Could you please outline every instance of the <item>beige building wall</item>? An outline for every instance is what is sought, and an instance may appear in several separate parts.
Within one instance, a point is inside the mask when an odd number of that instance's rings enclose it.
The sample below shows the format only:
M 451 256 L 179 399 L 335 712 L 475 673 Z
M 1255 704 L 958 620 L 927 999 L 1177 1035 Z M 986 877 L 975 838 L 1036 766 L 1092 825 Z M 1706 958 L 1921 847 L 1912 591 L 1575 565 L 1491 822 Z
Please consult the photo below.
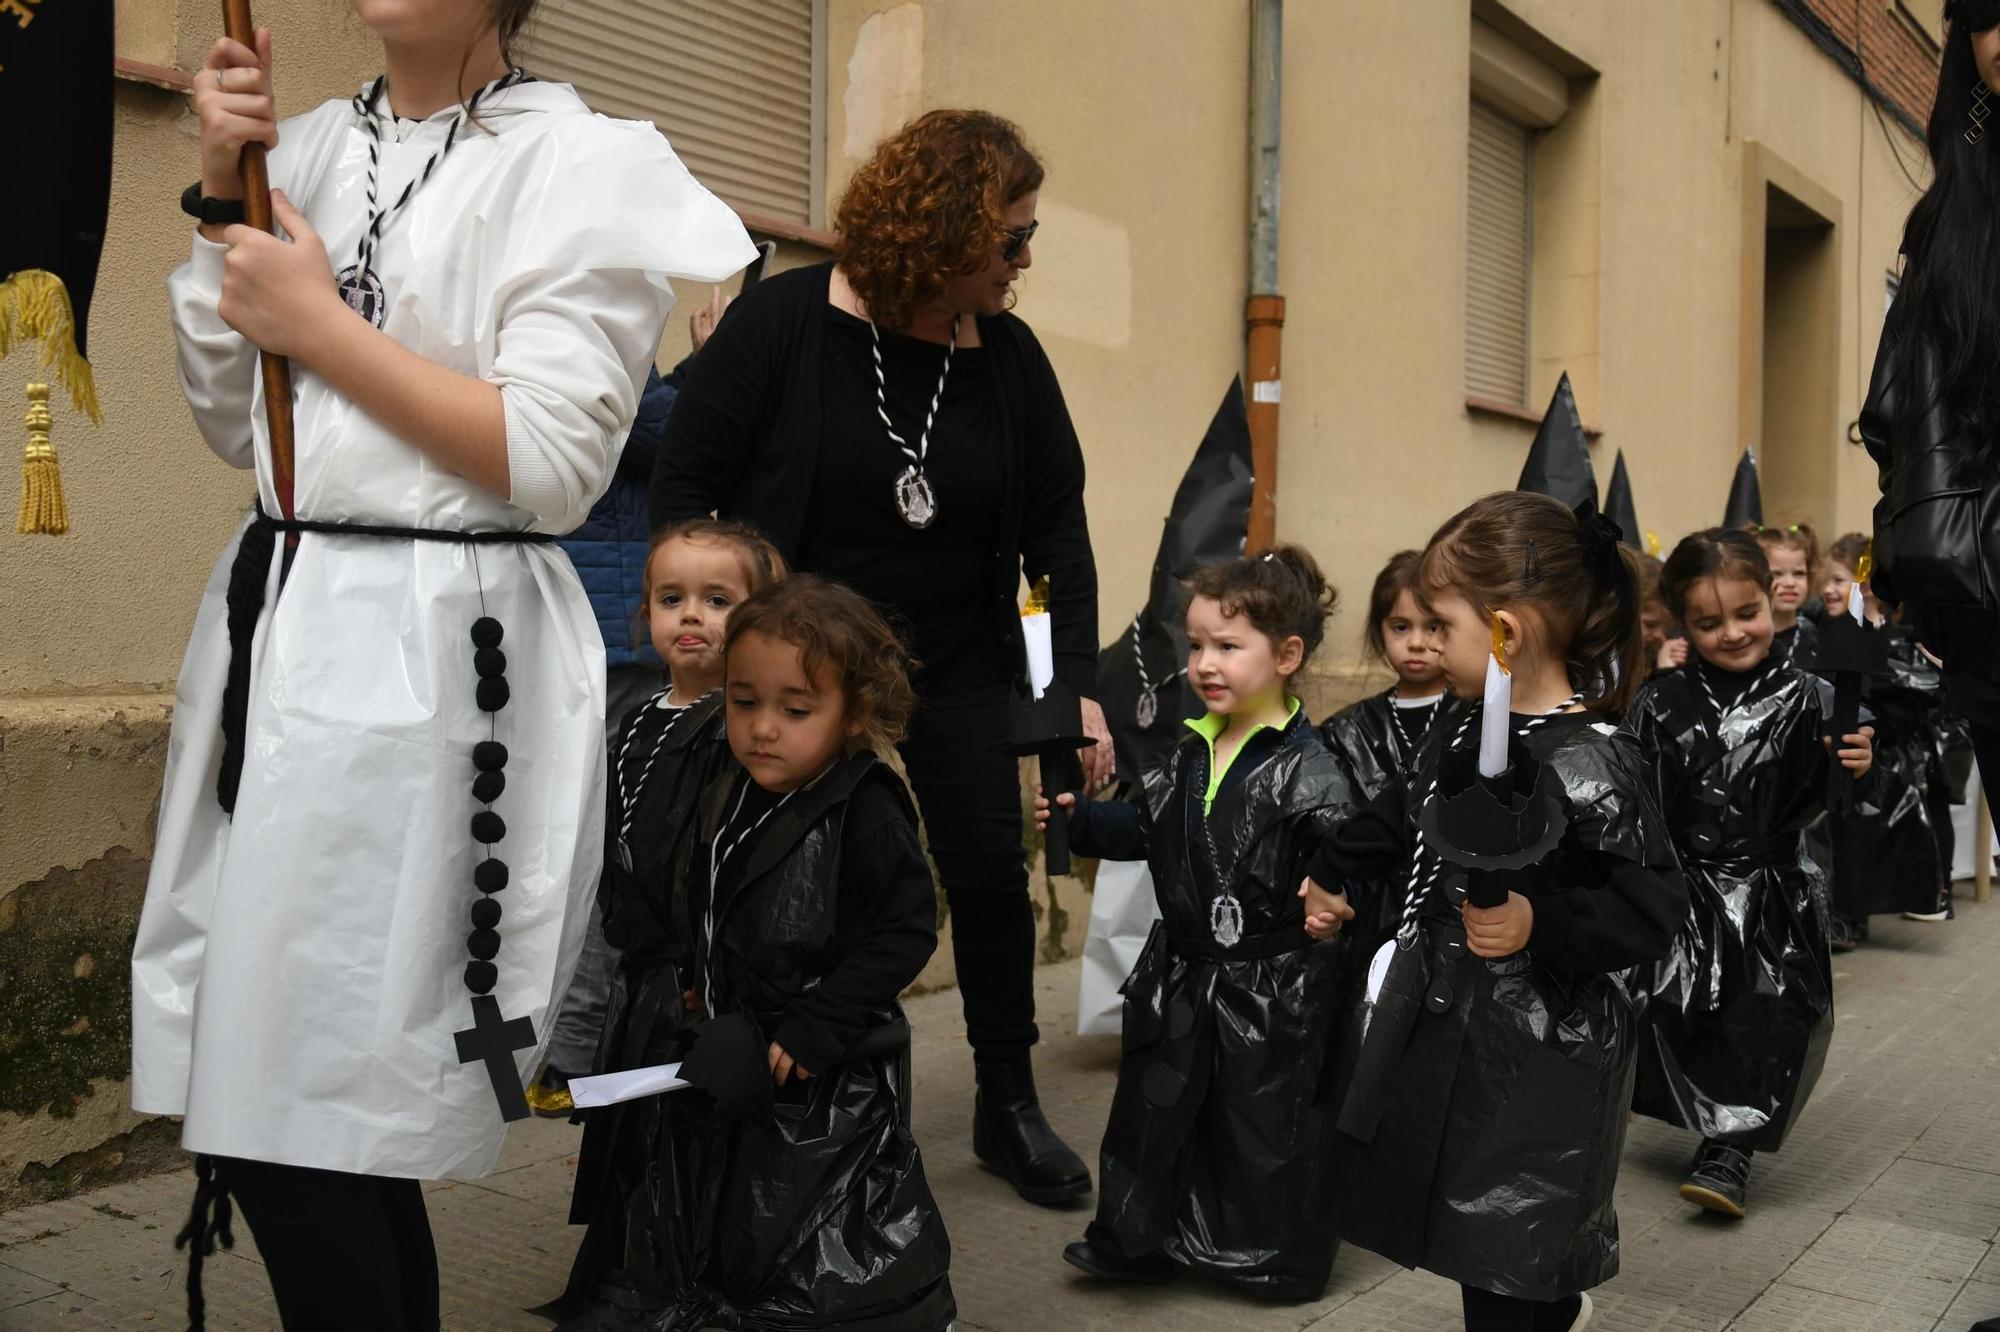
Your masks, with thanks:
M 1665 541 L 1719 518 L 1737 452 L 1759 446 L 1771 519 L 1810 518 L 1830 532 L 1866 525 L 1875 477 L 1846 434 L 1866 383 L 1903 216 L 1915 194 L 1858 88 L 1772 5 L 1758 0 L 1468 0 L 1292 0 L 1285 29 L 1282 290 L 1287 299 L 1278 532 L 1315 550 L 1346 594 L 1311 700 L 1323 707 L 1358 688 L 1359 609 L 1377 566 L 1476 494 L 1513 485 L 1534 423 L 1468 407 L 1463 389 L 1468 110 L 1475 14 L 1554 79 L 1568 105 L 1535 146 L 1529 417 L 1568 369 L 1589 424 L 1600 484 L 1623 449 L 1643 524 Z M 175 199 L 197 170 L 194 125 L 185 94 L 130 78 L 119 83 L 114 205 L 91 331 L 106 424 L 95 430 L 62 412 L 56 431 L 76 531 L 58 540 L 0 537 L 0 984 L 0 1200 L 114 1167 L 133 1123 L 123 1109 L 125 959 L 145 874 L 175 673 L 201 586 L 252 488 L 202 447 L 178 394 L 162 281 L 189 245 Z M 1048 164 L 1039 235 L 1018 308 L 1049 348 L 1086 450 L 1107 637 L 1137 610 L 1168 499 L 1225 385 L 1241 365 L 1247 258 L 1248 4 L 1211 0 L 825 0 L 826 188 L 836 192 L 882 134 L 933 105 L 981 106 L 1017 119 Z M 375 69 L 376 52 L 346 6 L 317 0 L 258 0 L 258 17 L 276 30 L 277 86 L 285 114 L 349 93 Z M 169 76 L 198 68 L 219 24 L 207 0 L 126 0 L 119 54 Z M 1082 894 L 1040 884 L 1049 955 L 1081 927 Z M 686 351 L 686 315 L 709 291 L 688 283 L 662 343 L 663 366 Z M 19 356 L 0 364 L 0 408 L 26 372 Z M 1765 319 L 1769 249 L 1786 295 Z M 1891 128 L 1904 162 L 1921 174 L 1922 145 Z M 779 265 L 814 262 L 824 251 L 793 239 Z M 1771 218 L 1805 224 L 1768 244 Z

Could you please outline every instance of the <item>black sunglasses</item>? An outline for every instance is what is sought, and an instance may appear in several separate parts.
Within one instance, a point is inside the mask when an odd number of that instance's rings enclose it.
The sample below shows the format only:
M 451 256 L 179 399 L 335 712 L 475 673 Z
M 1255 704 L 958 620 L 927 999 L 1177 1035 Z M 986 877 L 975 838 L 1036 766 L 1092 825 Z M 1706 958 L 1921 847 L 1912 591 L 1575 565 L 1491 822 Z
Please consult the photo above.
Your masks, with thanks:
M 1006 241 L 1001 253 L 1004 261 L 1011 263 L 1016 260 L 1032 239 L 1038 230 L 1039 224 L 1038 220 L 1020 228 L 1010 229 L 1005 233 Z

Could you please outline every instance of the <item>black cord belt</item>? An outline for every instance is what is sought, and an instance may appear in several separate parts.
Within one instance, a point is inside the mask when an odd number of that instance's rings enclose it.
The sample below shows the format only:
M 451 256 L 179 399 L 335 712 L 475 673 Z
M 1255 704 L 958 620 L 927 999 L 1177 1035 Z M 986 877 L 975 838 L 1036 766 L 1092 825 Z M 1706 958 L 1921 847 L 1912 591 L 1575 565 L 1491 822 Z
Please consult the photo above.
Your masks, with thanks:
M 431 541 L 475 545 L 502 544 L 548 544 L 556 539 L 549 534 L 530 532 L 476 532 L 270 517 L 258 504 L 254 518 L 243 533 L 231 566 L 226 597 L 230 660 L 220 714 L 224 748 L 216 789 L 218 803 L 225 812 L 234 814 L 244 760 L 253 635 L 265 605 L 266 589 L 279 534 L 313 533 L 391 540 Z

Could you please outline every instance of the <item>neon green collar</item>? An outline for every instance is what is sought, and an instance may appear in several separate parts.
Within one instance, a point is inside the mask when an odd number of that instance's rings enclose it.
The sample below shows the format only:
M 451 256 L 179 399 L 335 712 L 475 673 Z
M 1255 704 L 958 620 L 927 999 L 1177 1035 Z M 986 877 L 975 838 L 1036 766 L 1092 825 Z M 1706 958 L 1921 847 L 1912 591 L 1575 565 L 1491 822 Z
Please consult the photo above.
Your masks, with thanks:
M 1266 723 L 1258 723 L 1243 737 L 1225 763 L 1216 762 L 1216 743 L 1227 726 L 1230 719 L 1224 714 L 1206 713 L 1202 717 L 1186 720 L 1184 724 L 1207 743 L 1209 758 L 1209 774 L 1203 807 L 1204 816 L 1208 815 L 1229 769 L 1248 747 L 1253 738 L 1261 731 L 1272 729 Z M 1297 698 L 1290 698 L 1286 720 L 1282 729 L 1289 728 L 1302 706 Z

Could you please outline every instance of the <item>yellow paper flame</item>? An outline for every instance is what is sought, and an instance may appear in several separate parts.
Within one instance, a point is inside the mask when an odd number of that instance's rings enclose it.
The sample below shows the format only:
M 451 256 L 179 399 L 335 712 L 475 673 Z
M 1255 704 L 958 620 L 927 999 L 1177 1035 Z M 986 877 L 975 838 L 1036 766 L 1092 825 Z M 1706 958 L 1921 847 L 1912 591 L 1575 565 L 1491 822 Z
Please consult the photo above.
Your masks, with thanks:
M 1856 581 L 1864 584 L 1868 582 L 1872 573 L 1873 563 L 1873 556 L 1872 551 L 1873 543 L 1871 537 L 1857 563 L 1854 573 Z
M 1021 610 L 1022 618 L 1048 613 L 1049 607 L 1050 584 L 1048 575 L 1044 575 L 1031 586 L 1026 603 Z
M 1663 546 L 1655 530 L 1648 529 L 1645 534 L 1645 538 L 1647 553 L 1655 558 L 1661 557 Z
M 1492 654 L 1504 674 L 1511 674 L 1505 650 L 1505 627 L 1498 613 L 1494 612 L 1491 617 L 1491 638 Z

